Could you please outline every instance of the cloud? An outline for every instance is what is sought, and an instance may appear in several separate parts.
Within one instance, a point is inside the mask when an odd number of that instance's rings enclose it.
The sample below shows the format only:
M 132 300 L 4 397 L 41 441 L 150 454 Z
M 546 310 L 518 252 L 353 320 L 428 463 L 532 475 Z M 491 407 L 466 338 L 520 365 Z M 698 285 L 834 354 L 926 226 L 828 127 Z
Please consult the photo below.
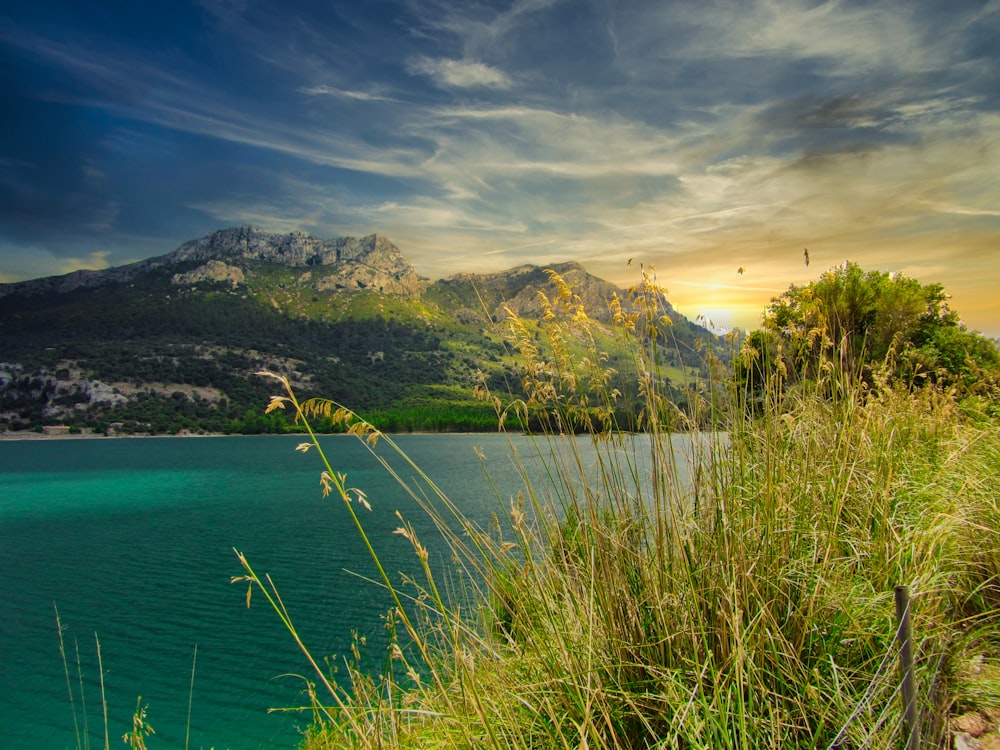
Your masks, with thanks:
M 738 60 L 750 65 L 769 60 L 788 62 L 805 61 L 822 62 L 822 75 L 845 79 L 879 72 L 916 73 L 948 65 L 954 55 L 956 39 L 968 31 L 969 13 L 942 13 L 905 4 L 891 6 L 831 0 L 818 3 L 807 0 L 758 0 L 749 3 L 717 2 L 706 4 L 669 3 L 660 5 L 655 11 L 618 15 L 616 27 L 620 47 L 647 56 L 659 36 L 664 56 L 682 60 Z
M 400 100 L 392 97 L 361 91 L 345 90 L 323 84 L 298 88 L 299 92 L 309 96 L 329 96 L 337 98 L 350 99 L 362 101 L 385 102 L 399 102 Z
M 60 258 L 60 273 L 68 273 L 78 270 L 101 270 L 109 267 L 109 263 L 110 251 L 94 251 L 82 257 Z
M 481 105 L 446 107 L 427 110 L 422 118 L 416 118 L 407 126 L 435 144 L 434 157 L 421 166 L 432 175 L 445 175 L 452 182 L 462 181 L 484 187 L 499 179 L 523 179 L 528 180 L 558 178 L 577 181 L 629 174 L 637 176 L 670 177 L 678 171 L 678 140 L 662 130 L 605 113 L 596 115 L 566 114 L 549 109 L 520 106 Z
M 559 5 L 559 0 L 515 0 L 501 11 L 485 5 L 444 0 L 436 4 L 411 3 L 416 24 L 415 32 L 438 40 L 442 33 L 450 40 L 455 40 L 466 56 L 475 58 L 487 53 L 496 54 L 509 45 L 522 34 L 530 34 L 537 26 L 538 14 Z
M 500 70 L 478 62 L 440 58 L 419 57 L 407 60 L 406 69 L 412 75 L 421 75 L 428 76 L 440 86 L 462 88 L 474 88 L 478 87 L 506 89 L 513 85 L 510 77 Z
M 56 254 L 46 247 L 33 244 L 19 244 L 0 240 L 0 266 L 4 267 L 4 272 L 0 273 L 0 283 L 9 283 L 46 276 L 67 274 L 79 270 L 101 270 L 109 267 L 111 253 L 107 251 L 96 251 L 73 257 L 64 257 Z
M 94 210 L 91 220 L 85 225 L 88 230 L 94 232 L 106 232 L 114 229 L 117 220 L 121 212 L 121 203 L 118 201 L 111 200 L 105 202 Z
M 939 202 L 932 202 L 928 201 L 926 205 L 929 210 L 947 214 L 954 214 L 968 216 L 1000 217 L 1000 210 L 993 208 L 979 208 L 963 206 L 951 203 Z

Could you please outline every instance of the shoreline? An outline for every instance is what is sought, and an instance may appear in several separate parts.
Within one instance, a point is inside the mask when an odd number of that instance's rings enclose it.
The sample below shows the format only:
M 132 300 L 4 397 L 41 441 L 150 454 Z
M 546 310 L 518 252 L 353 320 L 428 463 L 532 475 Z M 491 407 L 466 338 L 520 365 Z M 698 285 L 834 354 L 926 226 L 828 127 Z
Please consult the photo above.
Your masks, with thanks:
M 169 435 L 132 434 L 110 435 L 92 432 L 69 434 L 47 434 L 21 430 L 22 431 L 0 431 L 0 442 L 7 441 L 15 442 L 24 441 L 77 440 L 96 440 L 103 439 L 108 440 L 131 439 L 184 438 L 243 436 L 241 435 L 229 435 L 222 433 L 192 433 Z
M 107 435 L 101 433 L 47 434 L 22 430 L 18 431 L 0 431 L 0 442 L 16 442 L 74 440 L 106 440 L 137 439 L 159 439 L 176 438 L 180 439 L 201 438 L 236 437 L 288 437 L 292 436 L 309 437 L 303 433 L 267 433 L 253 434 L 229 433 L 182 433 L 170 435 L 164 434 L 129 434 Z M 504 434 L 497 431 L 481 432 L 457 431 L 415 431 L 411 432 L 382 433 L 393 438 L 409 435 L 460 435 L 464 436 Z M 316 433 L 319 438 L 340 437 L 358 437 L 346 432 L 340 433 Z M 524 433 L 509 433 L 520 435 Z

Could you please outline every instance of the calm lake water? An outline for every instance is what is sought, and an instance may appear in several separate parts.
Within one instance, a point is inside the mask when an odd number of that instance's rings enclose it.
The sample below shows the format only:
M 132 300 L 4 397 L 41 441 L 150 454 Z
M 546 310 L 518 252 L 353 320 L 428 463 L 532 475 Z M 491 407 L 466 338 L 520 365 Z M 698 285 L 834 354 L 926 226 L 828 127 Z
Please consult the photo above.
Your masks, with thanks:
M 297 746 L 310 713 L 268 713 L 269 708 L 305 705 L 301 680 L 288 674 L 309 675 L 307 663 L 258 591 L 247 609 L 245 584 L 230 584 L 230 578 L 243 573 L 232 548 L 243 551 L 260 575 L 270 572 L 308 646 L 320 657 L 348 654 L 352 629 L 369 639 L 369 658 L 381 663 L 381 617 L 391 605 L 384 591 L 360 578 L 378 575 L 340 502 L 320 495 L 318 456 L 294 452 L 299 437 L 194 438 L 0 441 L 0 742 L 4 748 L 60 749 L 77 747 L 74 714 L 81 734 L 85 718 L 91 747 L 104 747 L 96 637 L 100 640 L 111 745 L 120 747 L 140 695 L 156 734 L 150 748 L 184 748 L 193 655 L 198 645 L 188 745 L 192 748 L 291 748 Z M 531 441 L 499 435 L 422 435 L 398 437 L 399 444 L 474 521 L 484 523 L 523 486 L 510 452 L 513 444 L 529 473 L 538 476 L 552 463 L 533 453 Z M 322 439 L 336 470 L 347 472 L 348 484 L 365 490 L 374 510 L 362 515 L 383 562 L 392 573 L 415 570 L 410 543 L 392 532 L 399 524 L 393 512 L 400 510 L 439 561 L 447 558 L 429 521 L 355 438 L 343 436 Z M 75 706 L 71 706 L 59 645 L 53 605 L 58 606 L 71 668 Z M 76 669 L 77 648 L 83 677 L 84 711 Z M 491 488 L 483 469 L 487 469 L 503 500 Z M 594 450 L 581 439 L 585 456 Z

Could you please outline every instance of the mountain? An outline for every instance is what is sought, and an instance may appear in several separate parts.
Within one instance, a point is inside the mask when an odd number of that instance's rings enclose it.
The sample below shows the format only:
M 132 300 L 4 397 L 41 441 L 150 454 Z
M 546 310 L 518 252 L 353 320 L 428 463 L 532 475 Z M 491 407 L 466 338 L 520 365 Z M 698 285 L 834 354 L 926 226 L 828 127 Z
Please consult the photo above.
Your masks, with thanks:
M 251 226 L 213 231 L 204 237 L 187 242 L 171 253 L 115 268 L 97 271 L 83 270 L 64 275 L 10 284 L 0 284 L 0 297 L 15 294 L 30 296 L 45 294 L 59 294 L 117 283 L 131 282 L 158 269 L 200 264 L 188 272 L 177 274 L 171 279 L 174 284 L 185 284 L 208 280 L 222 280 L 239 283 L 245 280 L 241 269 L 248 263 L 258 262 L 320 270 L 308 279 L 319 290 L 336 288 L 345 291 L 372 289 L 392 294 L 417 294 L 427 280 L 417 275 L 411 264 L 402 257 L 397 247 L 385 237 L 374 234 L 359 239 L 350 237 L 328 240 L 313 238 L 301 232 L 282 234 L 268 233 Z
M 471 391 L 480 373 L 498 387 L 511 388 L 512 354 L 495 324 L 511 310 L 534 326 L 543 312 L 540 294 L 557 295 L 544 268 L 527 265 L 492 274 L 462 274 L 435 281 L 420 276 L 391 241 L 377 233 L 361 238 L 318 239 L 299 232 L 281 235 L 243 227 L 220 230 L 182 245 L 171 253 L 120 267 L 0 285 L 0 430 L 22 430 L 57 424 L 104 431 L 145 432 L 258 432 L 284 429 L 282 417 L 261 413 L 276 385 L 252 374 L 264 368 L 286 374 L 302 396 L 319 395 L 350 405 L 387 429 L 489 429 L 497 424 L 491 408 L 475 400 Z M 712 334 L 686 320 L 661 300 L 672 326 L 674 372 L 681 383 L 696 379 L 701 360 L 693 341 L 718 342 Z M 625 292 L 587 273 L 578 263 L 553 265 L 596 320 L 610 323 L 608 301 L 613 293 L 627 301 Z

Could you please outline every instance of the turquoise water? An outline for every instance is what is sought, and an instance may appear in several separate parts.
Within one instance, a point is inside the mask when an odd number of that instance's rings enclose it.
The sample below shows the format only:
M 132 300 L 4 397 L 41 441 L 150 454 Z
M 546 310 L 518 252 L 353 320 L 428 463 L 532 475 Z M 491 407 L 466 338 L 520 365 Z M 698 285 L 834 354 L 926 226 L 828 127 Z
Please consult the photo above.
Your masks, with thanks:
M 100 643 L 112 746 L 119 746 L 140 695 L 156 734 L 150 747 L 184 748 L 193 654 L 197 653 L 190 731 L 190 748 L 279 748 L 296 746 L 308 714 L 268 713 L 268 708 L 303 705 L 302 681 L 284 674 L 308 674 L 306 662 L 261 597 L 245 608 L 246 585 L 229 582 L 242 571 L 232 548 L 245 552 L 259 573 L 271 573 L 308 644 L 319 655 L 347 654 L 353 628 L 371 640 L 369 650 L 379 651 L 380 617 L 390 606 L 383 592 L 348 572 L 374 578 L 376 571 L 338 503 L 321 497 L 317 456 L 295 453 L 296 436 L 130 440 L 118 439 L 0 442 L 0 743 L 5 748 L 76 748 L 74 720 L 59 649 L 53 604 L 58 606 L 71 663 L 78 725 L 83 723 L 74 652 L 79 649 L 91 747 L 104 746 L 95 632 Z M 483 450 L 490 472 L 515 493 L 518 485 L 502 435 L 405 436 L 399 442 L 475 518 L 486 519 L 497 506 L 472 447 Z M 371 535 L 391 571 L 413 570 L 410 543 L 390 532 L 399 525 L 393 511 L 403 512 L 434 552 L 434 534 L 413 503 L 386 475 L 353 437 L 325 438 L 336 467 L 348 473 L 348 484 L 365 489 L 374 511 L 364 514 Z
M 378 576 L 340 501 L 321 497 L 319 457 L 295 452 L 300 437 L 261 437 L 0 441 L 0 747 L 42 750 L 75 748 L 86 717 L 90 748 L 104 747 L 96 637 L 100 639 L 111 746 L 119 746 L 140 696 L 157 735 L 149 739 L 150 748 L 184 748 L 194 647 L 197 654 L 189 748 L 294 748 L 310 716 L 309 712 L 267 712 L 270 708 L 304 706 L 303 681 L 288 674 L 309 675 L 307 662 L 258 592 L 247 610 L 246 585 L 229 583 L 243 572 L 232 549 L 244 551 L 259 574 L 270 573 L 307 644 L 318 657 L 348 654 L 353 629 L 368 640 L 367 658 L 380 665 L 385 645 L 380 617 L 390 608 L 387 594 L 361 578 Z M 523 487 L 511 451 L 531 477 L 541 477 L 556 465 L 534 441 L 497 435 L 419 435 L 398 437 L 399 444 L 473 520 L 483 525 Z M 374 510 L 361 513 L 378 553 L 391 574 L 417 571 L 411 545 L 392 531 L 399 526 L 396 510 L 412 522 L 434 561 L 447 564 L 448 557 L 431 523 L 353 436 L 323 438 L 334 468 L 347 473 L 347 485 L 363 488 Z M 72 673 L 75 708 L 70 704 L 53 606 L 58 606 Z M 580 438 L 583 467 L 595 467 L 593 446 Z M 75 662 L 78 648 L 87 710 L 82 708 Z

